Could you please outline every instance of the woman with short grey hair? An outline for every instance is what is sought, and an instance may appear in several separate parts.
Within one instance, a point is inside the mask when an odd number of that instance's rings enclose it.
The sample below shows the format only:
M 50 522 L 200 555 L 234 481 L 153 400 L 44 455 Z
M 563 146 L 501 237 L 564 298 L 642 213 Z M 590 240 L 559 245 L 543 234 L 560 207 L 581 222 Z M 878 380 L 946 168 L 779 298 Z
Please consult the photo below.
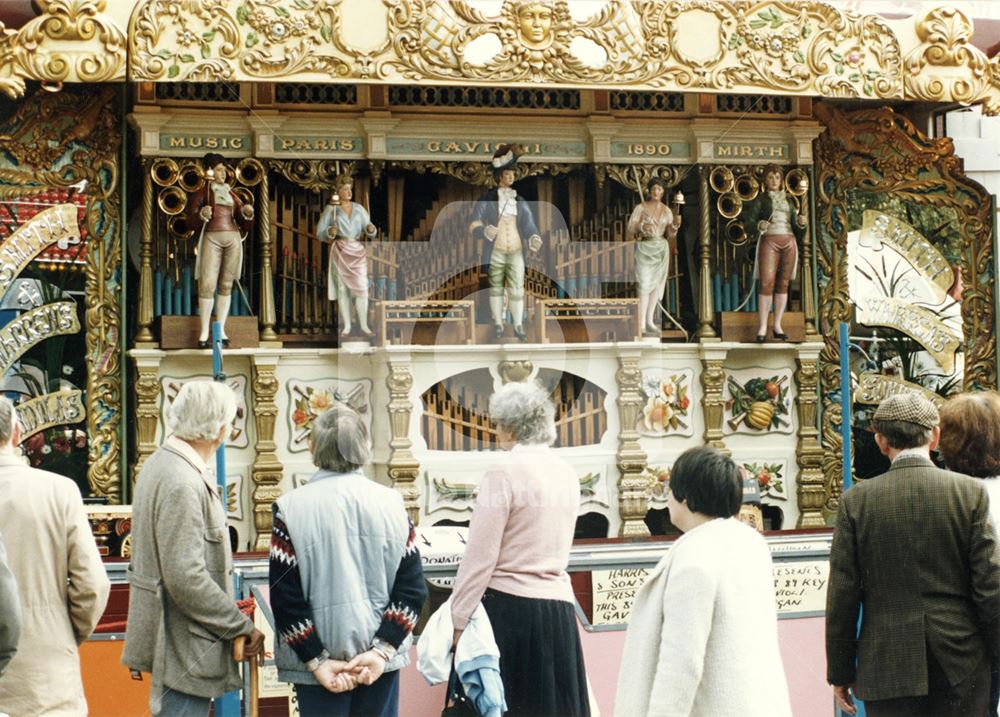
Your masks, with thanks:
M 497 428 L 499 446 L 508 452 L 481 479 L 463 560 L 457 575 L 450 605 L 456 644 L 481 601 L 486 612 L 500 653 L 500 669 L 509 716 L 589 717 L 590 709 L 585 668 L 574 610 L 574 593 L 566 570 L 578 512 L 580 489 L 578 474 L 549 447 L 555 439 L 555 409 L 546 391 L 536 383 L 511 382 L 502 387 L 490 400 L 490 416 Z
M 305 485 L 285 495 L 274 504 L 269 576 L 271 602 L 277 631 L 276 656 L 279 678 L 295 685 L 301 715 L 394 717 L 398 713 L 399 669 L 408 664 L 411 635 L 427 594 L 413 528 L 398 492 L 370 480 L 360 471 L 370 458 L 368 430 L 361 416 L 339 403 L 313 420 L 310 446 L 314 463 L 319 469 Z
M 186 383 L 166 411 L 166 421 L 169 432 L 181 439 L 188 441 L 215 441 L 223 427 L 232 423 L 237 413 L 237 408 L 233 390 L 224 383 L 198 380 Z

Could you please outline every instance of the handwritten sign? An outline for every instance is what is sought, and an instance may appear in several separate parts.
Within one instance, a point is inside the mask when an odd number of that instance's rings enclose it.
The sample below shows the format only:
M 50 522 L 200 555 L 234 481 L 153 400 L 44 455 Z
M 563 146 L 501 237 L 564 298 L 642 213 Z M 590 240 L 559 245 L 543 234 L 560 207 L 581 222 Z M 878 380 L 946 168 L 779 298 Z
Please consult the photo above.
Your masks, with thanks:
M 593 606 L 592 625 L 607 625 L 626 624 L 629 619 L 635 595 L 645 581 L 651 570 L 646 568 L 627 568 L 592 572 Z
M 824 559 L 814 561 L 791 561 L 774 565 L 772 570 L 774 581 L 775 597 L 778 614 L 813 612 L 821 613 L 825 610 L 826 592 L 829 576 L 829 563 Z

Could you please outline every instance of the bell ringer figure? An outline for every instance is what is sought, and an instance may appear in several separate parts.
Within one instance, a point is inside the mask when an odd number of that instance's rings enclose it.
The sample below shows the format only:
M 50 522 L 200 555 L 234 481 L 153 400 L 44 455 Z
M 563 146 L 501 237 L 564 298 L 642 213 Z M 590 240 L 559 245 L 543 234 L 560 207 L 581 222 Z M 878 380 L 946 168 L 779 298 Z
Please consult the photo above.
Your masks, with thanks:
M 676 213 L 665 204 L 666 184 L 660 177 L 653 177 L 648 181 L 644 201 L 635 207 L 628 222 L 628 237 L 637 240 L 635 266 L 637 289 L 640 300 L 640 316 L 644 332 L 660 333 L 660 328 L 655 321 L 656 311 L 665 291 L 668 276 L 671 250 L 669 239 L 675 239 L 681 223 L 681 217 L 678 204 Z
M 377 228 L 372 224 L 368 210 L 360 204 L 353 201 L 353 178 L 349 175 L 341 175 L 336 179 L 335 191 L 321 214 L 317 227 L 318 240 L 331 243 L 330 258 L 328 273 L 328 300 L 337 301 L 341 327 L 341 336 L 347 337 L 352 330 L 351 309 L 352 299 L 362 333 L 368 338 L 374 335 L 368 325 L 369 286 L 368 277 L 367 252 L 360 240 L 362 235 L 370 239 L 377 235 Z
M 493 174 L 498 186 L 481 197 L 476 205 L 474 219 L 469 228 L 474 238 L 488 242 L 486 249 L 486 261 L 488 265 L 489 303 L 495 338 L 503 339 L 504 293 L 506 289 L 515 336 L 521 341 L 527 340 L 523 327 L 525 269 L 522 240 L 527 239 L 529 249 L 533 252 L 539 251 L 542 242 L 529 205 L 512 187 L 515 177 L 514 168 L 519 156 L 525 152 L 523 145 L 504 144 L 497 149 L 492 160 Z
M 243 242 L 252 225 L 254 211 L 252 206 L 241 201 L 227 181 L 228 173 L 224 157 L 216 152 L 204 155 L 205 184 L 192 194 L 188 202 L 186 219 L 187 227 L 200 228 L 195 270 L 198 286 L 200 329 L 198 341 L 198 348 L 208 348 L 211 317 L 214 304 L 217 320 L 222 328 L 223 345 L 228 346 L 229 340 L 224 327 L 231 307 L 233 284 L 241 272 L 243 255 Z
M 768 315 L 773 304 L 774 311 L 773 332 L 775 339 L 788 340 L 781 323 L 788 301 L 789 283 L 797 275 L 798 259 L 797 241 L 801 239 L 807 223 L 805 214 L 798 213 L 795 202 L 783 188 L 783 170 L 776 165 L 769 165 L 764 172 L 764 191 L 744 207 L 744 221 L 749 230 L 759 232 L 756 255 L 755 274 L 760 280 L 760 291 L 758 307 L 759 325 L 756 337 L 756 343 L 763 343 L 766 339 Z

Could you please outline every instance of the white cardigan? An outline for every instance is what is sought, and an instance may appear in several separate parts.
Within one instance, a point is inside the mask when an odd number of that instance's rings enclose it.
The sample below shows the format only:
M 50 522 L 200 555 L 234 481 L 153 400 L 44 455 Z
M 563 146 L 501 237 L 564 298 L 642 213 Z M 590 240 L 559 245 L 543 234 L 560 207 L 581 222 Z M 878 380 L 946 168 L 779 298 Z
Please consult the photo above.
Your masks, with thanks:
M 755 531 L 733 519 L 716 519 L 698 526 L 679 538 L 653 571 L 634 599 L 617 690 L 615 714 L 627 717 L 792 717 L 785 675 L 778 647 L 777 625 L 770 552 L 764 539 Z

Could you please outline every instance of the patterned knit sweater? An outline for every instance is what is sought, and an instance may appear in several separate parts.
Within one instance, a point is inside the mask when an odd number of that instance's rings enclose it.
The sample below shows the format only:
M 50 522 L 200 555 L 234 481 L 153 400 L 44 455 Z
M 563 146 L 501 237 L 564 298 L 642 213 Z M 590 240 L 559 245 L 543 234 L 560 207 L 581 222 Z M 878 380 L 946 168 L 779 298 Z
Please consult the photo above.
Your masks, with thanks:
M 271 599 L 277 632 L 304 662 L 319 656 L 324 647 L 315 629 L 312 610 L 304 591 L 294 546 L 280 510 L 274 513 L 269 562 L 269 579 L 271 586 Z M 416 532 L 411 521 L 406 546 L 395 577 L 389 603 L 383 611 L 381 623 L 374 636 L 398 648 L 414 628 L 427 593 L 422 572 L 420 555 L 416 545 Z

